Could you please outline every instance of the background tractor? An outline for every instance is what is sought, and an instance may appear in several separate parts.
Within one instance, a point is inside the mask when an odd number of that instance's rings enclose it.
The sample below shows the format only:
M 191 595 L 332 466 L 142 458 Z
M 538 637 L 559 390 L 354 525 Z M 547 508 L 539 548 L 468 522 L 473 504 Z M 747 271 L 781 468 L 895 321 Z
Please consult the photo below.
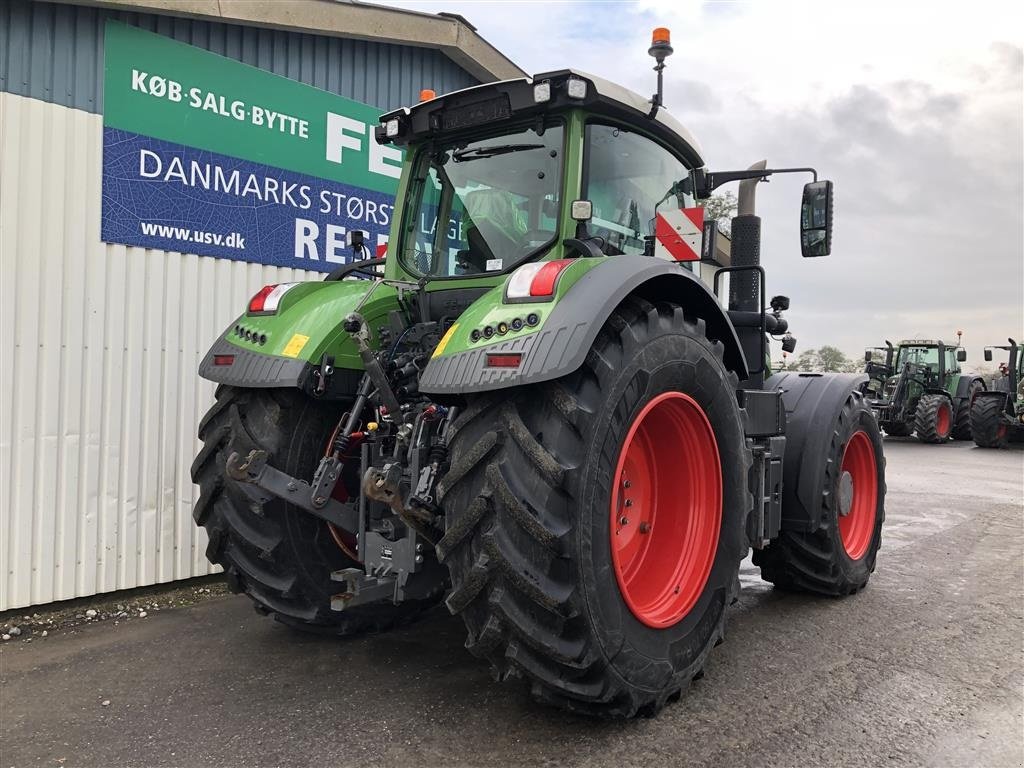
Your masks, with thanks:
M 1010 337 L 1007 345 L 984 348 L 984 359 L 988 362 L 993 361 L 993 349 L 1008 351 L 1008 362 L 1000 367 L 1001 374 L 993 380 L 991 391 L 978 393 L 971 407 L 971 427 L 975 443 L 980 447 L 993 448 L 1005 447 L 1009 440 L 1020 441 L 1024 436 L 1024 359 L 1020 345 Z
M 971 438 L 970 410 L 972 401 L 986 388 L 983 379 L 975 374 L 961 372 L 960 364 L 966 360 L 966 351 L 959 344 L 949 345 L 940 340 L 912 339 L 902 341 L 895 347 L 886 340 L 886 346 L 869 349 L 865 354 L 867 381 L 863 388 L 882 428 L 888 435 L 904 437 L 915 433 L 921 442 L 940 443 L 949 439 L 966 440 Z M 874 360 L 876 351 L 884 352 L 884 363 Z
M 441 601 L 467 625 L 469 651 L 490 662 L 497 677 L 524 677 L 537 699 L 591 715 L 653 714 L 701 674 L 709 652 L 723 637 L 726 608 L 739 594 L 739 565 L 751 546 L 765 578 L 781 587 L 842 596 L 863 588 L 874 568 L 884 514 L 884 459 L 878 425 L 861 393 L 864 375 L 783 373 L 765 379 L 769 334 L 786 334 L 786 296 L 766 301 L 755 193 L 758 182 L 783 171 L 815 174 L 804 189 L 800 228 L 804 256 L 825 256 L 831 247 L 832 185 L 807 168 L 709 172 L 697 141 L 661 105 L 661 71 L 671 50 L 667 30 L 657 30 L 651 48 L 660 84 L 651 100 L 579 71 L 565 70 L 469 88 L 382 115 L 375 136 L 405 152 L 386 258 L 356 260 L 317 282 L 266 286 L 212 347 L 199 374 L 220 384 L 215 403 L 198 428 L 204 444 L 192 467 L 201 491 L 194 518 L 209 532 L 209 557 L 261 611 L 294 628 L 342 635 L 394 626 Z M 703 226 L 698 202 L 731 180 L 740 182 L 727 307 L 693 269 L 717 230 Z M 351 247 L 362 254 L 362 235 L 352 232 Z

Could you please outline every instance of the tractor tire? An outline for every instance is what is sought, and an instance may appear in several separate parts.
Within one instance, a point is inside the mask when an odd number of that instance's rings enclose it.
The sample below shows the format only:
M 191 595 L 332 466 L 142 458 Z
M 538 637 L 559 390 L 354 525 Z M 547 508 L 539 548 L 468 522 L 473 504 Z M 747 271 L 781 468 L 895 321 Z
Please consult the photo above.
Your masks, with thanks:
M 919 440 L 925 443 L 937 444 L 946 442 L 950 437 L 952 429 L 953 419 L 951 402 L 946 396 L 937 394 L 925 394 L 920 397 L 915 413 L 915 431 Z
M 970 414 L 973 438 L 976 445 L 985 448 L 1003 448 L 1007 446 L 1009 427 L 1004 418 L 1005 398 L 988 396 L 977 398 L 973 403 Z
M 894 437 L 908 437 L 913 433 L 913 428 L 903 423 L 891 422 L 893 423 L 886 423 L 883 427 L 886 435 Z
M 976 381 L 970 385 L 967 396 L 958 402 L 952 432 L 952 439 L 958 441 L 972 440 L 971 417 L 971 413 L 972 405 L 978 392 L 983 391 L 984 387 L 980 382 Z
M 311 478 L 340 414 L 337 408 L 311 399 L 296 391 L 280 389 L 244 389 L 222 386 L 217 389 L 216 402 L 200 422 L 199 437 L 205 443 L 192 465 L 192 480 L 200 486 L 200 496 L 193 511 L 194 520 L 208 532 L 207 559 L 223 568 L 228 586 L 235 592 L 244 592 L 254 601 L 257 611 L 297 630 L 338 635 L 382 630 L 413 617 L 440 600 L 443 585 L 431 599 L 404 602 L 396 606 L 389 601 L 365 605 L 338 612 L 330 609 L 331 595 L 340 591 L 341 585 L 330 580 L 332 571 L 359 565 L 337 546 L 326 523 L 278 498 L 261 504 L 255 502 L 224 472 L 225 462 L 232 452 L 244 454 L 253 449 L 267 450 L 269 464 L 298 478 Z
M 447 607 L 465 620 L 470 652 L 489 661 L 498 680 L 515 675 L 526 679 L 536 700 L 570 710 L 601 717 L 652 716 L 702 674 L 707 655 L 724 636 L 725 609 L 739 594 L 738 568 L 747 548 L 743 525 L 753 505 L 749 479 L 751 463 L 736 397 L 737 377 L 723 365 L 723 343 L 707 337 L 703 320 L 687 318 L 677 304 L 629 299 L 610 315 L 580 370 L 554 381 L 470 397 L 467 407 L 454 423 L 450 444 L 451 470 L 440 483 L 439 496 L 446 513 L 446 532 L 436 550 L 453 577 Z
M 881 434 L 871 410 L 857 392 L 852 392 L 843 406 L 826 455 L 822 457 L 822 482 L 819 488 L 821 519 L 818 529 L 811 533 L 784 530 L 765 549 L 753 551 L 753 563 L 760 567 L 762 578 L 785 590 L 809 592 L 830 596 L 843 596 L 855 593 L 865 587 L 875 567 L 877 552 L 881 544 L 881 530 L 884 519 L 885 469 Z

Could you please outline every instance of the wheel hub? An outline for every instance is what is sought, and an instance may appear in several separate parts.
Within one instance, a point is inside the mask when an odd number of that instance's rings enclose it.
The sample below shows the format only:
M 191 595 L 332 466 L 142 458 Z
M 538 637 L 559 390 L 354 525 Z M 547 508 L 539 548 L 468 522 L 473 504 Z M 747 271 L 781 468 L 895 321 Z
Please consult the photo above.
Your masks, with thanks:
M 849 514 L 852 506 L 854 491 L 852 474 L 848 471 L 843 471 L 839 483 L 839 514 L 844 517 Z

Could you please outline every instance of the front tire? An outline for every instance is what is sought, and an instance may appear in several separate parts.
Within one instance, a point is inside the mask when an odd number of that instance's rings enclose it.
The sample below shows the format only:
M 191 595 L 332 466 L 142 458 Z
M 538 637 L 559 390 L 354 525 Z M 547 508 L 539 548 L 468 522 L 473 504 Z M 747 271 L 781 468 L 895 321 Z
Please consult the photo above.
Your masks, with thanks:
M 934 444 L 944 443 L 950 438 L 953 422 L 953 415 L 951 402 L 946 396 L 938 394 L 925 394 L 920 397 L 915 413 L 915 429 L 918 439 L 922 442 Z
M 781 588 L 833 596 L 853 594 L 865 586 L 874 570 L 884 517 L 885 467 L 881 435 L 873 413 L 858 392 L 851 392 L 841 410 L 824 462 L 821 486 L 819 490 L 821 521 L 816 531 L 810 533 L 784 530 L 767 548 L 753 552 L 753 563 L 760 567 L 763 578 Z M 798 455 L 786 460 L 802 460 Z
M 452 467 L 438 489 L 446 514 L 446 533 L 436 549 L 453 576 L 448 608 L 463 617 L 469 633 L 467 648 L 490 662 L 498 679 L 518 675 L 529 681 L 533 695 L 544 702 L 593 715 L 625 717 L 656 712 L 700 674 L 710 649 L 723 637 L 725 609 L 738 593 L 738 566 L 745 552 L 744 524 L 753 501 L 747 486 L 750 463 L 735 393 L 738 379 L 722 365 L 723 344 L 706 336 L 703 321 L 686 319 L 677 305 L 632 299 L 611 314 L 580 371 L 556 381 L 474 397 L 454 425 L 450 446 Z M 692 539 L 709 542 L 699 527 L 712 525 L 715 544 L 698 549 L 708 555 L 706 574 L 689 602 L 653 583 L 650 590 L 622 588 L 614 561 L 630 555 L 613 546 L 620 499 L 616 482 L 632 429 L 643 428 L 645 410 L 682 397 L 693 404 L 679 407 L 703 414 L 718 452 L 714 457 L 693 452 L 712 443 L 697 438 L 659 445 L 657 423 L 682 415 L 661 414 L 644 441 L 651 460 L 656 453 L 662 468 L 643 493 L 638 480 L 636 526 L 643 522 L 643 504 L 653 502 L 657 518 L 648 532 L 653 541 L 659 521 L 693 519 Z M 715 468 L 719 507 L 687 497 L 669 505 L 657 489 L 698 459 Z M 695 585 L 681 576 L 678 589 Z M 665 558 L 679 554 L 667 547 Z
M 206 555 L 211 562 L 223 567 L 229 588 L 249 595 L 260 613 L 268 614 L 289 627 L 305 631 L 343 635 L 382 630 L 414 616 L 440 599 L 441 585 L 431 599 L 405 601 L 397 606 L 389 602 L 369 604 L 339 612 L 330 609 L 331 594 L 341 591 L 341 585 L 330 580 L 331 571 L 359 565 L 341 551 L 324 522 L 276 497 L 262 505 L 255 502 L 224 471 L 226 459 L 233 451 L 243 455 L 254 449 L 267 450 L 269 464 L 295 477 L 311 478 L 339 415 L 338 407 L 315 401 L 297 391 L 278 389 L 244 389 L 222 386 L 217 389 L 216 402 L 202 420 L 198 435 L 205 443 L 192 465 L 192 480 L 200 486 L 200 497 L 192 513 L 197 523 L 206 529 L 209 539 Z
M 975 444 L 980 447 L 989 448 L 1005 448 L 1008 441 L 1008 426 L 1004 421 L 1005 395 L 1001 397 L 990 396 L 977 398 L 971 408 L 971 427 Z

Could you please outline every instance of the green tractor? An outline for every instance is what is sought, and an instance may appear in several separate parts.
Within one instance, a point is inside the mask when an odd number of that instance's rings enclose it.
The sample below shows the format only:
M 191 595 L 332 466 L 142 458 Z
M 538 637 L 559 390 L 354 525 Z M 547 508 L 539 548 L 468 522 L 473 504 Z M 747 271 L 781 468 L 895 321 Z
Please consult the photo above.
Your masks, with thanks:
M 1000 376 L 993 381 L 992 390 L 979 393 L 971 407 L 971 428 L 976 445 L 987 448 L 1003 448 L 1009 440 L 1020 441 L 1024 436 L 1024 357 L 1021 353 L 1021 346 L 1010 337 L 1007 345 L 984 348 L 984 360 L 992 362 L 994 348 L 1009 352 L 1008 363 L 1000 365 Z
M 890 436 L 905 437 L 915 433 L 921 442 L 930 443 L 971 439 L 971 403 L 986 388 L 981 376 L 962 372 L 960 364 L 966 360 L 966 350 L 959 345 L 947 345 L 942 340 L 910 339 L 902 341 L 895 347 L 887 340 L 886 346 L 868 349 L 865 354 L 867 381 L 864 390 L 883 430 Z M 884 353 L 884 362 L 875 361 L 876 352 Z
M 754 189 L 772 174 L 812 169 L 708 171 L 698 142 L 661 105 L 661 69 L 671 48 L 665 35 L 650 47 L 658 63 L 658 93 L 650 100 L 582 71 L 566 70 L 472 87 L 382 115 L 375 139 L 406 151 L 385 258 L 355 259 L 319 281 L 265 287 L 223 334 L 201 362 L 200 375 L 221 385 L 198 430 L 203 446 L 191 469 L 201 493 L 193 515 L 209 534 L 208 556 L 260 611 L 295 629 L 341 635 L 386 629 L 441 603 L 465 621 L 468 650 L 489 662 L 497 679 L 524 677 L 537 700 L 589 714 L 616 717 L 655 713 L 701 675 L 708 655 L 724 636 L 726 609 L 739 595 L 739 564 L 752 546 L 764 578 L 781 587 L 834 596 L 860 591 L 874 569 L 884 515 L 884 459 L 880 430 L 861 389 L 864 375 L 781 373 L 766 379 L 768 335 L 787 333 L 786 296 L 766 301 Z M 740 183 L 726 309 L 695 269 L 715 230 L 713 221 L 701 230 L 699 203 L 725 182 Z M 832 186 L 815 175 L 803 192 L 801 231 L 804 256 L 828 255 L 832 228 Z M 356 256 L 365 248 L 358 233 L 349 242 Z

